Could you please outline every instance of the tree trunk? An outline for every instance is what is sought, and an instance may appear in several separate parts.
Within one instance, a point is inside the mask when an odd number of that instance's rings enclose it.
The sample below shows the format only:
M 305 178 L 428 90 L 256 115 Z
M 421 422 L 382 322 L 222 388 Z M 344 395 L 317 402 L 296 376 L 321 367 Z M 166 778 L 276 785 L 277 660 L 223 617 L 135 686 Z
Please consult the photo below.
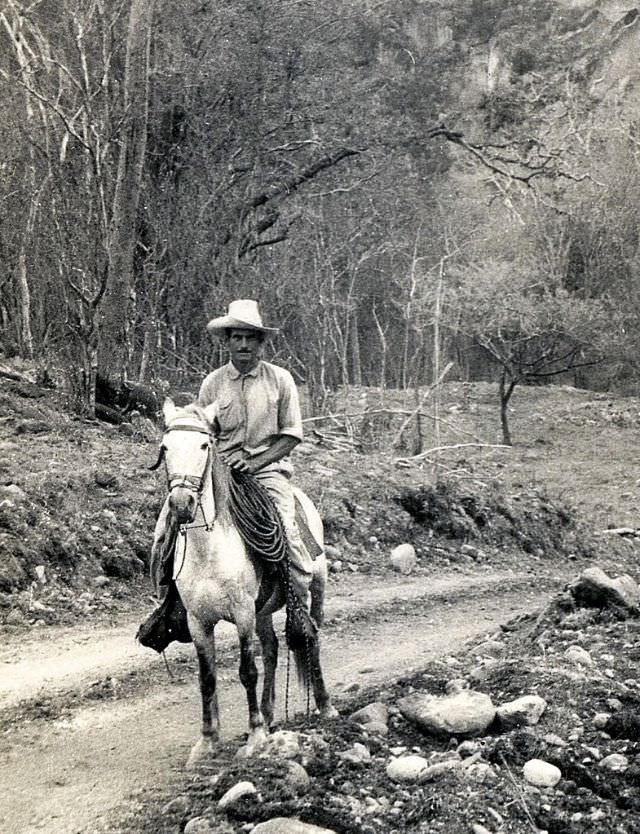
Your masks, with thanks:
M 357 310 L 352 314 L 352 320 L 350 336 L 352 360 L 352 380 L 354 385 L 358 386 L 362 386 L 362 370 L 361 363 L 360 342 Z
M 28 178 L 30 203 L 24 231 L 20 245 L 16 275 L 16 282 L 19 310 L 18 342 L 20 354 L 28 358 L 33 358 L 33 341 L 31 327 L 31 296 L 28 279 L 27 252 L 30 246 L 35 219 L 36 206 L 37 178 L 34 147 L 30 142 L 29 149 Z M 13 8 L 13 16 L 9 20 L 10 10 L 0 12 L 0 20 L 14 47 L 16 60 L 18 64 L 20 79 L 25 89 L 24 96 L 27 127 L 29 135 L 33 135 L 34 112 L 30 96 L 32 68 L 29 56 L 25 50 L 25 40 L 23 30 L 24 18 L 19 9 Z
M 154 0 L 131 0 L 126 49 L 124 81 L 124 100 L 125 120 L 122 128 L 118 162 L 107 248 L 108 266 L 108 282 L 101 309 L 99 363 L 99 374 L 115 384 L 121 384 L 126 377 L 131 341 L 132 305 L 134 301 L 134 255 L 137 236 L 136 223 L 146 149 L 148 118 L 149 56 Z
M 23 240 L 19 253 L 16 280 L 18 292 L 19 314 L 19 347 L 21 356 L 28 358 L 33 358 L 33 342 L 30 319 L 31 307 L 31 297 L 27 274 L 26 249 L 26 240 Z M 25 237 L 30 236 L 30 232 L 26 231 Z
M 500 400 L 500 410 L 502 434 L 502 442 L 506 445 L 511 446 L 512 442 L 508 420 L 508 404 L 516 385 L 516 380 L 512 378 L 507 379 L 507 372 L 503 371 L 500 378 L 499 388 Z

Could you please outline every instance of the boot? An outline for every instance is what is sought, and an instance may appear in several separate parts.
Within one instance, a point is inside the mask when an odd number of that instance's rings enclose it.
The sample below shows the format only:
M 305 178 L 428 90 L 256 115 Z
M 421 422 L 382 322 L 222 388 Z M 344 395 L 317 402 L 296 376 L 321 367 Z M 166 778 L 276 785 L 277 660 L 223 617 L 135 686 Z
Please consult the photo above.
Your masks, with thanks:
M 144 621 L 139 627 L 136 636 L 137 641 L 146 647 L 152 648 L 159 653 L 163 652 L 171 642 L 176 641 L 184 643 L 192 642 L 187 621 L 187 613 L 177 590 L 175 583 L 172 581 L 169 585 L 166 594 L 160 604 Z

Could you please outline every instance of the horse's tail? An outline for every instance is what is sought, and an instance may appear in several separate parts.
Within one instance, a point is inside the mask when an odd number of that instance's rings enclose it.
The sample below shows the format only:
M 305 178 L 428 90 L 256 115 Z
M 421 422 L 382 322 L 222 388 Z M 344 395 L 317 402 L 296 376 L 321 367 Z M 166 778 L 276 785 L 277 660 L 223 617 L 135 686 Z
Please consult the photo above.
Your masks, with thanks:
M 315 648 L 318 638 L 318 627 L 308 611 L 293 594 L 287 594 L 285 637 L 288 648 L 293 654 L 297 680 L 301 686 L 309 686 L 312 678 L 312 666 Z

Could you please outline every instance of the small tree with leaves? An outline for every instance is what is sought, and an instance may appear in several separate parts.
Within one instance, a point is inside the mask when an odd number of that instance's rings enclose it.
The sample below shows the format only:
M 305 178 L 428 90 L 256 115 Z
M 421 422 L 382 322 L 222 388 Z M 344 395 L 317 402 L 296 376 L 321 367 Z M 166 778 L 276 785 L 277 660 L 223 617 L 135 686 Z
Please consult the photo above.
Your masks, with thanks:
M 603 361 L 616 342 L 617 329 L 606 298 L 579 298 L 565 290 L 554 276 L 529 272 L 522 267 L 488 261 L 479 265 L 451 269 L 449 277 L 444 315 L 449 327 L 467 338 L 486 353 L 498 370 L 500 415 L 503 442 L 511 446 L 512 440 L 508 417 L 508 406 L 517 384 L 541 384 L 575 369 Z

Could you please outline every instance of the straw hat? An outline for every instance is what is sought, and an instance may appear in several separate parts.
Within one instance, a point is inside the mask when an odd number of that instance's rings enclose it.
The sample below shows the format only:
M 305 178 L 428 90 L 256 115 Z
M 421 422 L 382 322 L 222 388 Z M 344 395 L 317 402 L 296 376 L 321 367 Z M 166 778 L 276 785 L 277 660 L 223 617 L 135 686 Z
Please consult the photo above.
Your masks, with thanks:
M 212 319 L 207 325 L 207 330 L 214 333 L 226 330 L 231 328 L 256 330 L 262 333 L 267 334 L 278 332 L 279 328 L 268 327 L 264 326 L 262 320 L 256 300 L 248 299 L 233 300 L 229 305 L 227 315 Z

